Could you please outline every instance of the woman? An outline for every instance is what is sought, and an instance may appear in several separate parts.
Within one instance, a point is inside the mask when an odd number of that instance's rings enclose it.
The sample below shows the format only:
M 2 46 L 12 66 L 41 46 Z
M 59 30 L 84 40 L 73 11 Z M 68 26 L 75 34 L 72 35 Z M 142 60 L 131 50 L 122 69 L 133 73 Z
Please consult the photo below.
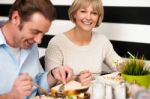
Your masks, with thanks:
M 69 9 L 69 17 L 71 21 L 75 24 L 75 27 L 66 32 L 56 36 L 50 41 L 48 47 L 46 51 L 45 62 L 46 70 L 48 71 L 58 66 L 70 66 L 74 71 L 74 75 L 78 75 L 76 80 L 80 81 L 83 84 L 89 84 L 92 79 L 92 74 L 97 73 L 97 74 L 101 74 L 102 68 L 102 63 L 104 62 L 109 66 L 114 69 L 115 69 L 114 65 L 113 64 L 114 61 L 120 61 L 121 59 L 116 53 L 113 48 L 111 43 L 110 42 L 105 36 L 100 33 L 93 32 L 93 28 L 98 27 L 102 22 L 104 13 L 103 10 L 102 2 L 99 0 L 75 0 L 72 4 Z

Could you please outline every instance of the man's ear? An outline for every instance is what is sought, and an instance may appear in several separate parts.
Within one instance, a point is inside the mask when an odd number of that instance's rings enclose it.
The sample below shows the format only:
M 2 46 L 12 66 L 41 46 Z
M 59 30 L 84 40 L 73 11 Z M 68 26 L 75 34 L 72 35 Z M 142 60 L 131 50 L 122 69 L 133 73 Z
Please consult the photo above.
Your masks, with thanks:
M 20 19 L 21 19 L 19 15 L 18 11 L 14 11 L 11 18 L 12 23 L 18 26 L 20 23 Z

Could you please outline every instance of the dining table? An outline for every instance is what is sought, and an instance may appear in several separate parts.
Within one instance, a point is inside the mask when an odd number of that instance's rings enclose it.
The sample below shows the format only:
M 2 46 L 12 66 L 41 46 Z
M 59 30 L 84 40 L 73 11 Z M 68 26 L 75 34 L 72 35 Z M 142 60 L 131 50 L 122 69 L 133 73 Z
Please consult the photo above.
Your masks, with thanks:
M 124 80 L 120 74 L 119 72 L 114 72 L 112 73 L 103 75 L 95 76 L 95 80 L 93 80 L 91 85 L 88 91 L 89 92 L 91 97 L 89 98 L 92 99 L 132 99 L 129 95 L 128 90 L 129 84 L 126 82 Z
M 128 91 L 129 86 L 131 85 L 124 81 L 124 80 L 120 74 L 119 72 L 114 72 L 112 73 L 107 74 L 109 73 L 107 73 L 103 75 L 92 74 L 94 75 L 94 79 L 93 79 L 91 84 L 90 84 L 89 88 L 86 93 L 89 94 L 90 98 L 87 99 L 132 99 L 129 94 Z M 62 99 L 60 98 L 46 98 L 45 94 L 42 99 Z M 40 97 L 42 96 L 38 96 L 30 99 L 41 99 Z

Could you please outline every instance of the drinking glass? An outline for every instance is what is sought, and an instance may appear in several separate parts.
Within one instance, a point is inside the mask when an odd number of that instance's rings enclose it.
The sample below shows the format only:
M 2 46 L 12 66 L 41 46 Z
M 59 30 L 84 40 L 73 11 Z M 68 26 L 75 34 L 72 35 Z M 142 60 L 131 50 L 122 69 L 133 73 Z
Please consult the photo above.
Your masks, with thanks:
M 97 80 L 93 82 L 92 87 L 92 92 L 91 99 L 105 99 L 105 84 Z

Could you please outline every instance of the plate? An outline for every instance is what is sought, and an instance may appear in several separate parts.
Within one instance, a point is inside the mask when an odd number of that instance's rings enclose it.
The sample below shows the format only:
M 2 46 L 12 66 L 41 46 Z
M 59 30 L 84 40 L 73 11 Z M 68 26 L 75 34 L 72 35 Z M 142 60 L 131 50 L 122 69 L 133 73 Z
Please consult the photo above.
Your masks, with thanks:
M 115 73 L 108 74 L 101 76 L 100 75 L 97 79 L 102 83 L 104 83 L 108 85 L 114 85 L 123 83 L 124 81 L 123 77 L 121 76 L 119 72 L 113 72 Z

